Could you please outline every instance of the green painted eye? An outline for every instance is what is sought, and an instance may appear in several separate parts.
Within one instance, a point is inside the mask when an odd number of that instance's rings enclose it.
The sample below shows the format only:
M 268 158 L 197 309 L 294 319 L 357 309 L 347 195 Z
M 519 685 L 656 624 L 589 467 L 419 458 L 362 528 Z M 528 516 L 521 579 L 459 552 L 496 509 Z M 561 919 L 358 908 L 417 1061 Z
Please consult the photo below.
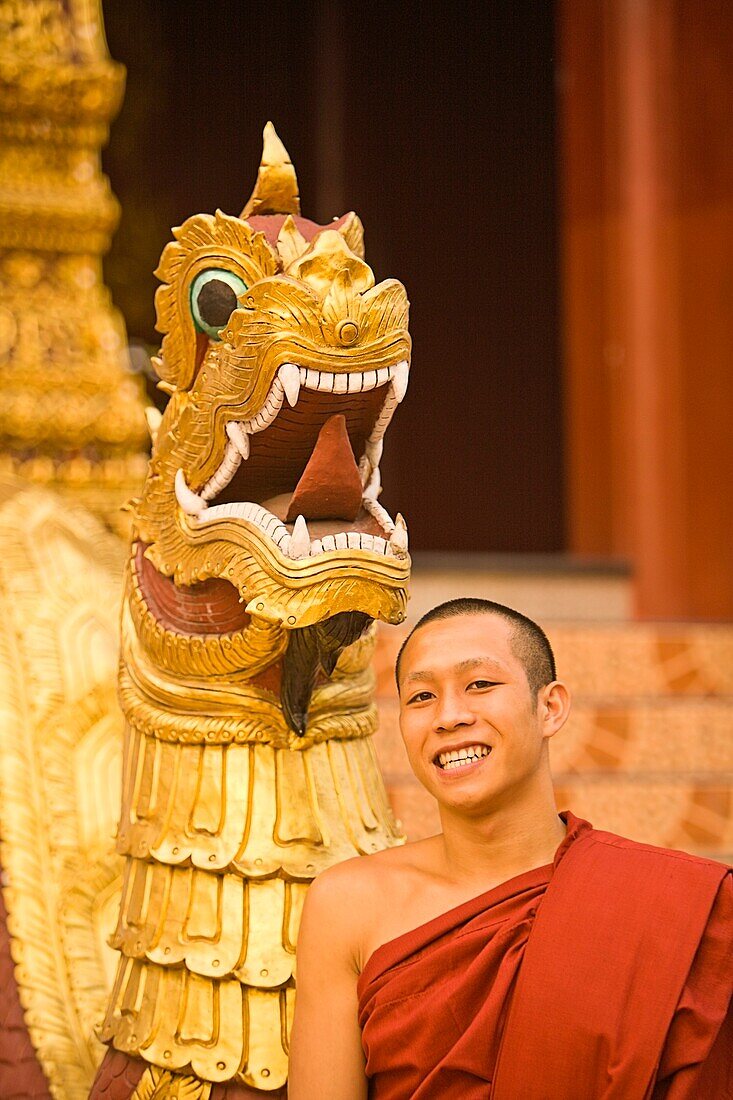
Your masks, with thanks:
M 237 308 L 237 300 L 247 289 L 245 282 L 237 275 L 225 269 L 209 269 L 199 273 L 192 282 L 190 294 L 191 311 L 197 328 L 211 337 L 218 339 L 222 328 L 226 325 L 232 312 Z

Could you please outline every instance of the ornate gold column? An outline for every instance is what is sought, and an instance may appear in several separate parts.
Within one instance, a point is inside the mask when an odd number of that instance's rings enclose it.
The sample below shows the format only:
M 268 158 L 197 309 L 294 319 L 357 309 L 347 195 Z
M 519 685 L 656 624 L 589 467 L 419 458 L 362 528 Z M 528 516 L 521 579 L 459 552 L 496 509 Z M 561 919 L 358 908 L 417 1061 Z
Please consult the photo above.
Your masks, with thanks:
M 99 0 L 7 0 L 0 5 L 0 452 L 0 469 L 74 495 L 75 499 L 114 522 L 120 503 L 138 488 L 144 475 L 146 431 L 140 385 L 129 372 L 124 325 L 103 282 L 101 261 L 118 221 L 119 207 L 100 168 L 100 149 L 107 139 L 109 122 L 119 108 L 124 90 L 124 69 L 108 57 Z

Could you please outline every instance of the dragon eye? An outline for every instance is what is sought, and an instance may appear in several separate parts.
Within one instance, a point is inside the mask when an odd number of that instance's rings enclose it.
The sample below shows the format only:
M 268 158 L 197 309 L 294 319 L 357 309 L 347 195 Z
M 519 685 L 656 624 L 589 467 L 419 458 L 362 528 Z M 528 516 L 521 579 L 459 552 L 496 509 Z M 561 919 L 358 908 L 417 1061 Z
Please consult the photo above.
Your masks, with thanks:
M 218 338 L 221 330 L 227 323 L 231 314 L 237 308 L 237 300 L 247 289 L 245 282 L 237 275 L 225 269 L 209 269 L 199 273 L 193 281 L 190 294 L 191 309 L 197 328 L 211 337 Z

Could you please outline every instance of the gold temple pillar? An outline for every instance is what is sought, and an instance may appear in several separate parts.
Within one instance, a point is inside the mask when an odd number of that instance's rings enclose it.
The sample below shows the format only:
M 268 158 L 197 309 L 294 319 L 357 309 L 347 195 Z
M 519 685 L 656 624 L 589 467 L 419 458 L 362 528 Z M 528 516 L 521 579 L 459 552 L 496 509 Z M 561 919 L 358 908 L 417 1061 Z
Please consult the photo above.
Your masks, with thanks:
M 0 469 L 68 494 L 113 522 L 121 502 L 138 488 L 144 475 L 146 433 L 141 388 L 129 369 L 124 324 L 103 282 L 101 262 L 119 218 L 119 206 L 100 167 L 100 149 L 107 139 L 109 123 L 122 102 L 125 69 L 108 57 L 99 0 L 15 0 L 0 7 L 0 453 Z

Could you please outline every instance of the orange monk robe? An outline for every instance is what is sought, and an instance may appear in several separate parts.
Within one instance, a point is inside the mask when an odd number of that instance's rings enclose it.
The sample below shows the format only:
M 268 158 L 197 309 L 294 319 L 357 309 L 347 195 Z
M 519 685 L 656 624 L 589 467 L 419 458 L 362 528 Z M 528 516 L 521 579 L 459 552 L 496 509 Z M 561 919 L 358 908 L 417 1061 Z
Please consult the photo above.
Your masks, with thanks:
M 525 873 L 380 947 L 368 961 L 359 980 L 359 1011 L 371 1100 L 616 1100 L 721 1100 L 733 1096 L 733 882 L 724 865 L 639 844 L 592 829 L 589 824 L 566 813 L 567 834 L 552 864 Z

